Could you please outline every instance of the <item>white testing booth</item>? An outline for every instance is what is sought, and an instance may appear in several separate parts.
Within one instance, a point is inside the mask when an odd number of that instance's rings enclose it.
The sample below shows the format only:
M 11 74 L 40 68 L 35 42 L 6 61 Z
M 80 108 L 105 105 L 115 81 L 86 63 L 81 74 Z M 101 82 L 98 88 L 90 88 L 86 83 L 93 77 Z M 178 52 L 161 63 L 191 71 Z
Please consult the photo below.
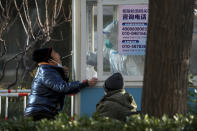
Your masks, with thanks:
M 81 80 L 88 79 L 92 77 L 97 77 L 99 81 L 95 87 L 91 88 L 84 88 L 81 92 L 74 96 L 74 113 L 81 116 L 86 115 L 91 116 L 93 112 L 95 112 L 97 102 L 99 101 L 104 94 L 103 85 L 105 79 L 115 72 L 119 72 L 123 75 L 124 79 L 124 86 L 127 92 L 131 93 L 133 95 L 138 107 L 137 109 L 140 110 L 143 78 L 144 66 L 147 28 L 148 16 L 148 0 L 73 0 L 73 51 L 74 52 L 73 59 L 73 78 L 76 80 Z

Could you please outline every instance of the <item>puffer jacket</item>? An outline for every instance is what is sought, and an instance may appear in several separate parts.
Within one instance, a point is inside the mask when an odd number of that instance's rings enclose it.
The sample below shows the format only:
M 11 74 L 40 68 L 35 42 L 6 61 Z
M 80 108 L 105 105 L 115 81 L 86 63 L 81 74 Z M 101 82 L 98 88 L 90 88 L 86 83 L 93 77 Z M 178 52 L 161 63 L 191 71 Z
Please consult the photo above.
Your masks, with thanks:
M 98 103 L 96 106 L 96 112 L 100 115 L 98 116 L 103 116 L 112 118 L 117 119 L 123 121 L 127 118 L 125 117 L 128 116 L 133 113 L 131 112 L 136 112 L 136 110 L 137 106 L 134 100 L 133 96 L 132 96 L 128 93 L 126 93 L 124 89 L 118 89 L 120 90 L 116 90 L 108 92 L 107 93 Z
M 82 83 L 78 81 L 72 82 L 68 82 L 68 80 L 65 76 L 64 73 L 63 68 L 57 66 L 49 65 L 40 65 L 38 68 L 37 73 L 32 83 L 32 86 L 31 93 L 28 100 L 27 106 L 24 113 L 25 116 L 30 116 L 33 114 L 40 112 L 48 113 L 50 115 L 55 116 L 59 111 L 63 109 L 65 96 L 67 94 L 73 94 L 79 92 L 81 88 L 88 86 L 87 80 L 86 82 Z

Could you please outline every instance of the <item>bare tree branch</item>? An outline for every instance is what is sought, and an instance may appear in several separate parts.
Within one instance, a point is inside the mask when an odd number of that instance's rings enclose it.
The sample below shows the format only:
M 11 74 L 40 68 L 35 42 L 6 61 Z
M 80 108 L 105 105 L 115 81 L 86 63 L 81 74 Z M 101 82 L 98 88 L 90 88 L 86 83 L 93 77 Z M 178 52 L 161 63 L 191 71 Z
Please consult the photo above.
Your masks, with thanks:
M 39 27 L 41 27 L 41 29 L 43 32 L 45 31 L 43 31 L 44 27 L 41 21 L 40 16 L 38 5 L 37 0 L 35 0 L 36 10 L 37 14 L 37 18 Z
M 27 28 L 29 27 L 31 27 L 30 23 L 29 22 L 28 15 L 26 9 L 25 1 L 23 0 L 23 3 L 22 1 L 24 15 L 26 19 L 27 24 L 28 24 Z M 28 34 L 29 36 L 29 30 L 27 29 Z
M 0 41 L 1 41 L 3 46 L 3 50 L 1 54 L 0 53 L 0 57 L 2 57 L 7 53 L 7 49 L 6 45 L 5 40 L 0 39 Z
M 56 20 L 59 15 L 61 11 L 62 7 L 63 0 L 60 0 L 59 4 L 57 8 L 58 9 L 56 17 Z
M 16 66 L 15 80 L 15 81 L 8 85 L 8 89 L 11 89 L 9 88 L 17 84 L 18 78 L 18 73 L 20 62 L 20 60 L 18 60 Z
M 6 11 L 5 9 L 6 13 L 6 17 L 9 18 L 10 16 L 9 17 L 11 5 L 11 0 L 7 0 L 6 3 Z
M 24 72 L 22 77 L 22 81 L 24 81 L 28 74 L 35 68 L 37 64 L 32 64 L 30 67 L 26 68 Z M 24 61 L 23 60 L 23 62 L 24 62 Z
M 71 22 L 72 20 L 72 10 L 70 6 L 69 9 L 69 14 L 68 18 L 65 14 L 64 8 L 62 8 L 63 12 L 64 20 L 64 22 Z
M 55 0 L 54 9 L 52 20 L 52 26 L 55 26 L 56 25 L 55 21 L 57 12 L 57 0 Z
M 16 0 L 14 0 L 14 3 L 20 18 L 24 29 L 27 36 L 28 36 L 28 32 L 26 26 L 25 27 L 24 21 L 21 14 L 20 10 L 16 2 Z
M 33 43 L 25 49 L 25 51 L 22 51 L 18 53 L 9 59 L 7 60 L 6 61 L 3 66 L 2 72 L 0 77 L 0 81 L 4 78 L 5 74 L 5 68 L 8 63 L 15 59 L 20 55 L 24 55 L 26 51 L 27 52 L 31 49 L 31 48 L 35 46 L 36 42 Z M 23 58 L 23 57 L 22 56 L 22 58 Z
M 0 8 L 2 9 L 3 13 L 5 9 L 3 8 L 1 0 L 0 1 Z
M 27 23 L 28 25 L 30 20 L 28 18 L 28 13 L 26 9 L 26 2 L 27 1 L 23 0 L 22 5 L 23 3 L 23 8 L 25 16 Z M 28 26 L 30 26 L 29 24 Z
M 4 6 L 6 7 L 3 7 L 2 2 L 2 0 L 0 0 L 0 7 L 1 11 L 0 18 L 0 43 L 1 43 L 3 48 L 1 54 L 0 52 L 0 57 L 3 57 L 5 54 L 6 56 L 7 50 L 6 42 L 4 38 L 5 33 L 7 33 L 8 32 L 10 28 L 16 20 L 17 15 L 14 20 L 10 17 L 13 17 L 12 12 L 13 14 L 13 9 L 15 8 L 11 8 L 11 0 L 7 0 L 5 5 Z
M 20 55 L 24 53 L 24 51 L 20 52 L 9 59 L 7 60 L 6 61 L 3 66 L 2 73 L 0 78 L 0 82 L 2 80 L 5 74 L 5 69 L 6 65 L 14 59 L 18 57 Z
M 26 17 L 28 25 L 29 26 L 31 35 L 32 35 L 33 39 L 35 39 L 34 32 L 33 31 L 32 24 L 29 13 L 28 2 L 27 0 L 23 1 L 24 4 L 25 2 L 24 7 L 25 17 Z M 26 9 L 25 10 L 25 8 L 26 8 Z
M 48 38 L 50 36 L 49 27 L 49 23 L 48 10 L 48 0 L 45 0 L 45 5 L 46 15 L 45 13 L 46 17 L 46 22 L 45 20 L 46 24 L 46 28 L 47 36 Z

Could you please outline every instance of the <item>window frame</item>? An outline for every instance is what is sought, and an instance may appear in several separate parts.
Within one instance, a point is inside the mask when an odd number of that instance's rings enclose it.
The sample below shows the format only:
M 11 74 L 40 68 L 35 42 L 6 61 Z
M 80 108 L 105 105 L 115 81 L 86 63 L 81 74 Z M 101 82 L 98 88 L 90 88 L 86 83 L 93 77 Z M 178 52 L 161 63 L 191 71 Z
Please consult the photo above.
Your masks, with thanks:
M 97 0 L 97 30 L 98 42 L 96 43 L 103 43 L 103 6 L 116 5 L 138 4 L 148 4 L 148 0 L 133 0 L 135 1 L 127 0 Z M 85 73 L 87 64 L 86 63 L 87 41 L 88 36 L 87 21 L 87 13 L 86 9 L 88 0 L 86 1 L 82 1 L 81 8 L 81 21 L 82 19 L 81 28 L 81 51 L 81 78 L 83 79 L 87 78 Z M 97 46 L 97 70 L 98 80 L 101 82 L 105 81 L 109 76 L 104 75 L 103 70 L 103 44 L 97 44 L 98 48 Z M 124 81 L 128 83 L 128 84 L 125 85 L 142 85 L 143 80 L 143 76 L 125 76 L 124 74 Z M 84 33 L 85 32 L 87 33 Z

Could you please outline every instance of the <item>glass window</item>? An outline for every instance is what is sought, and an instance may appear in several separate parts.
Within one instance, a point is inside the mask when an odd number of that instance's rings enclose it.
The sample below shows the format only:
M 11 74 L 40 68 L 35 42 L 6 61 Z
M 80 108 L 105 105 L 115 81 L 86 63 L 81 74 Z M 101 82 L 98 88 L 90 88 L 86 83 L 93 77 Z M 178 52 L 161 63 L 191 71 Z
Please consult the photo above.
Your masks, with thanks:
M 87 35 L 88 33 L 87 38 L 87 60 L 86 75 L 88 79 L 92 77 L 97 77 L 97 48 L 98 50 L 97 45 L 97 7 L 96 2 L 87 2 L 87 9 L 86 7 L 87 14 L 86 12 L 87 16 Z
M 108 75 L 115 72 L 119 72 L 126 76 L 143 76 L 144 68 L 144 64 L 145 56 L 131 55 L 120 55 L 118 51 L 118 22 L 119 24 L 118 15 L 118 6 L 103 6 L 103 71 L 104 75 Z

